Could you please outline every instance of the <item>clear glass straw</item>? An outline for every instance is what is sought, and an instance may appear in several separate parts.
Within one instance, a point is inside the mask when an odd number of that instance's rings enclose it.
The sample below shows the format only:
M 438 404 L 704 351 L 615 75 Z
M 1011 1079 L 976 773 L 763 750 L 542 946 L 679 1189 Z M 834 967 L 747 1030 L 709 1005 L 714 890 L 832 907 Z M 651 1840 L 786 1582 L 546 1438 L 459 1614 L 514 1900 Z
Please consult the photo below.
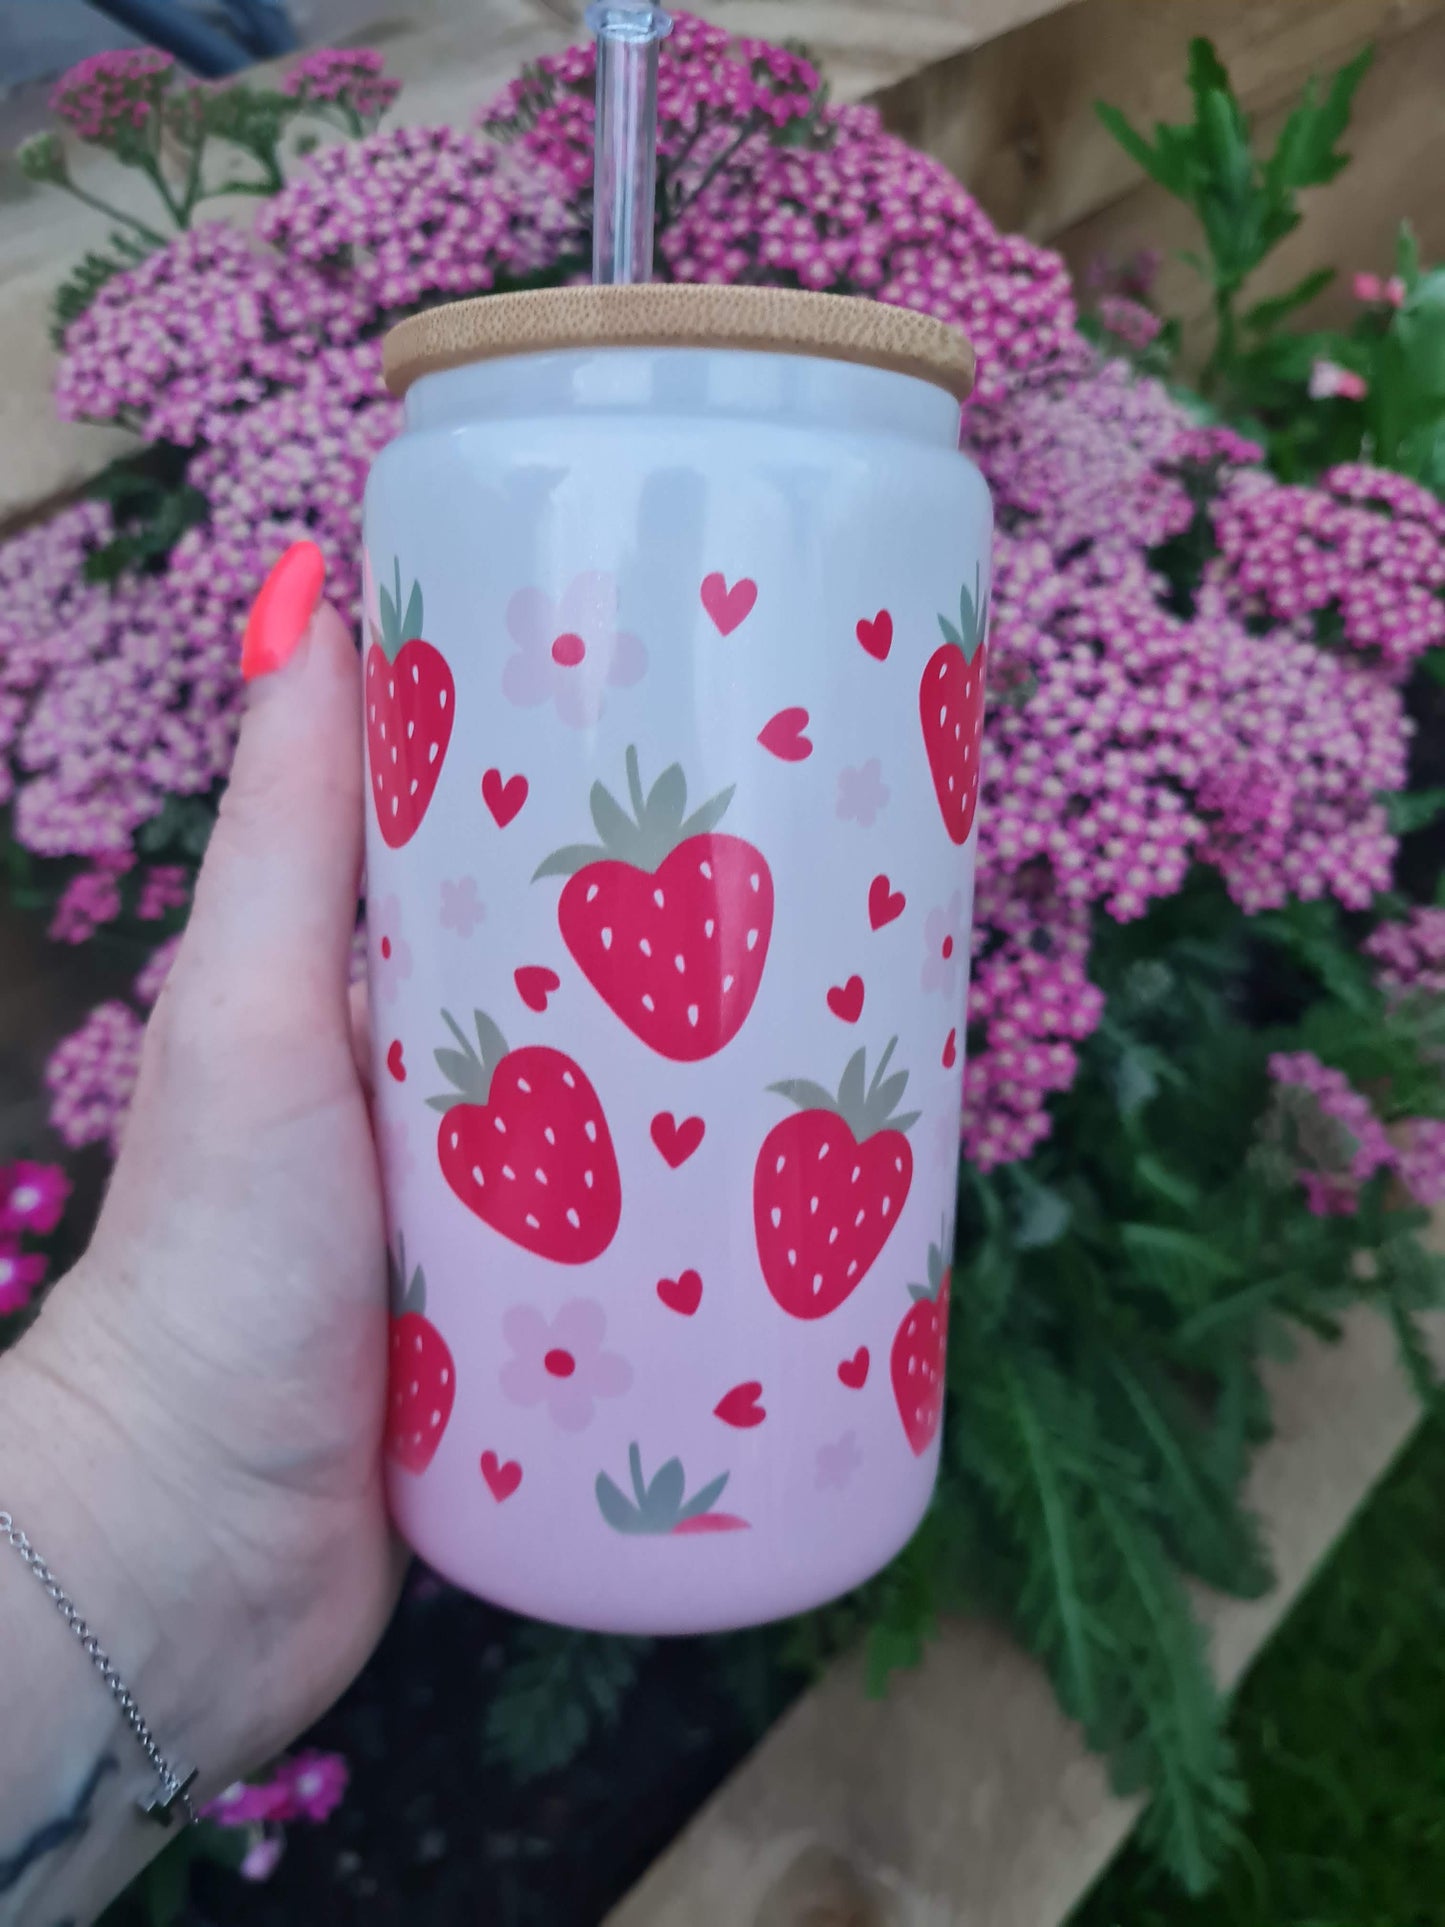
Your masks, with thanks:
M 657 165 L 657 95 L 659 44 L 674 24 L 666 10 L 645 0 L 600 0 L 588 8 L 585 22 L 597 37 L 593 279 L 598 285 L 649 282 L 652 276 Z

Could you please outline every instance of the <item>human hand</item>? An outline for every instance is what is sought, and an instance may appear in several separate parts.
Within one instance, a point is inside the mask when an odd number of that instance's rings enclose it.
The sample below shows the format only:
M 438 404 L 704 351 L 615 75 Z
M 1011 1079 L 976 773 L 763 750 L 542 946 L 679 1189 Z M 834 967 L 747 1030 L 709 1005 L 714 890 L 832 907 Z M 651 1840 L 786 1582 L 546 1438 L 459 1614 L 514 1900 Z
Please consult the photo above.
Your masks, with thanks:
M 288 555 L 269 583 L 271 636 L 305 633 L 288 661 L 252 682 L 241 742 L 178 957 L 152 1017 L 118 1163 L 93 1244 L 7 1367 L 6 1412 L 24 1411 L 50 1487 L 62 1480 L 99 1533 L 116 1568 L 70 1581 L 84 1609 L 120 1657 L 135 1631 L 105 1616 L 147 1620 L 143 1665 L 163 1655 L 164 1683 L 136 1693 L 159 1736 L 202 1768 L 207 1791 L 278 1748 L 337 1696 L 371 1650 L 393 1606 L 403 1562 L 386 1522 L 381 1467 L 386 1355 L 385 1233 L 366 1089 L 364 1021 L 347 984 L 361 857 L 363 790 L 358 657 L 340 617 L 319 596 L 321 557 L 308 545 Z M 76 1545 L 67 1563 L 37 1495 L 31 1531 L 63 1576 L 91 1556 Z

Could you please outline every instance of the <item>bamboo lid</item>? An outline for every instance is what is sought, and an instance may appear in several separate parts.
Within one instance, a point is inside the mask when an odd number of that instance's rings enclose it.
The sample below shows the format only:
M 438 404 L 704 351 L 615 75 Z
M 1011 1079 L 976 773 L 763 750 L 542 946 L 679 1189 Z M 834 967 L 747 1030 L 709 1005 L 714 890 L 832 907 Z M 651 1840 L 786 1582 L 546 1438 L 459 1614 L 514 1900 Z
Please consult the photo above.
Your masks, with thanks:
M 618 286 L 580 286 L 475 298 L 423 311 L 397 324 L 384 339 L 383 364 L 387 387 L 399 398 L 419 377 L 481 360 L 590 347 L 700 347 L 794 354 L 872 366 L 930 382 L 964 401 L 973 387 L 974 353 L 962 331 L 933 317 L 865 298 L 771 288 L 689 284 L 649 284 Z

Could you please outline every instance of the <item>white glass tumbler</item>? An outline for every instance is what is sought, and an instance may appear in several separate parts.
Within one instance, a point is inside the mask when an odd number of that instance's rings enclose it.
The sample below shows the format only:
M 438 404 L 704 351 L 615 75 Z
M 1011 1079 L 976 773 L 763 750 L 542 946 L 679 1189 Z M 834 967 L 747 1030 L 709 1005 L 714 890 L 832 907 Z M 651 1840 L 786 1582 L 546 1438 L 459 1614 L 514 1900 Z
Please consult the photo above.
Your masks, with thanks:
M 766 289 L 580 288 L 462 303 L 405 322 L 387 342 L 388 380 L 405 398 L 405 430 L 377 460 L 366 491 L 364 671 L 369 959 L 381 1142 L 395 1276 L 387 1448 L 396 1523 L 426 1561 L 470 1591 L 535 1617 L 605 1630 L 695 1633 L 795 1613 L 863 1581 L 905 1544 L 928 1504 L 938 1459 L 962 1079 L 991 524 L 987 488 L 958 448 L 959 401 L 972 373 L 968 343 L 940 322 L 868 302 Z

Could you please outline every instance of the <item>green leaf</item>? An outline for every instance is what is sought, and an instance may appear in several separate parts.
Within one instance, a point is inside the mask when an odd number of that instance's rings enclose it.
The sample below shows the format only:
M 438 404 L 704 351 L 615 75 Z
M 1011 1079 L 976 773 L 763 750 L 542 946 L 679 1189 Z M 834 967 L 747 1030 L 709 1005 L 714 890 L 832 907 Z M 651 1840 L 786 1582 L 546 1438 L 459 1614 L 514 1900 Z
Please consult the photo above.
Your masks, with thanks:
M 402 644 L 414 639 L 421 639 L 424 635 L 422 590 L 419 581 L 413 583 L 405 613 L 402 619 L 400 638 Z
M 685 1476 L 682 1461 L 675 1457 L 663 1464 L 653 1478 L 647 1491 L 647 1509 L 650 1523 L 667 1525 L 675 1522 L 685 1497 Z
M 1373 58 L 1373 47 L 1367 47 L 1335 75 L 1323 101 L 1317 103 L 1316 81 L 1308 81 L 1301 101 L 1288 118 L 1264 173 L 1265 193 L 1281 205 L 1299 188 L 1326 184 L 1335 178 L 1348 162 L 1348 156 L 1335 150 L 1348 125 L 1355 92 Z
M 1285 293 L 1262 301 L 1246 311 L 1242 318 L 1242 325 L 1255 332 L 1266 333 L 1274 329 L 1291 314 L 1311 301 L 1334 281 L 1336 272 L 1333 268 L 1325 267 L 1308 274 Z
M 570 877 L 586 867 L 607 857 L 608 852 L 596 845 L 575 845 L 564 847 L 546 857 L 533 873 L 533 882 L 552 877 Z
M 1183 199 L 1190 200 L 1192 191 L 1192 170 L 1185 160 L 1182 150 L 1177 147 L 1166 150 L 1153 148 L 1146 138 L 1138 132 L 1118 108 L 1101 101 L 1095 101 L 1095 112 L 1105 128 L 1146 174 L 1169 192 Z
M 1026 1166 L 1018 1166 L 1015 1172 L 1018 1201 L 1014 1223 L 1014 1243 L 1021 1250 L 1040 1250 L 1056 1244 L 1068 1231 L 1073 1214 L 1069 1201 L 1059 1192 L 1033 1178 Z
M 624 1533 L 634 1534 L 643 1530 L 644 1524 L 636 1509 L 607 1474 L 601 1472 L 597 1477 L 595 1489 L 599 1509 L 606 1523 L 615 1530 Z
M 865 1109 L 866 1095 L 866 1051 L 861 1046 L 848 1060 L 840 1083 L 836 1105 L 846 1117 L 860 1117 Z M 829 1107 L 834 1108 L 834 1102 L 830 1097 Z
M 653 785 L 646 804 L 649 829 L 664 834 L 670 843 L 676 840 L 682 823 L 686 805 L 686 781 L 681 765 L 674 763 L 664 770 Z
M 1397 237 L 1396 250 L 1396 271 L 1405 285 L 1407 293 L 1413 292 L 1420 275 L 1421 267 L 1418 238 L 1411 223 L 1406 220 L 1401 222 Z
M 1445 787 L 1426 790 L 1389 793 L 1382 798 L 1390 832 L 1399 836 L 1409 835 L 1434 822 L 1445 810 Z
M 619 853 L 633 849 L 638 839 L 638 828 L 599 779 L 594 782 L 590 794 L 590 806 L 592 818 L 601 842 L 608 853 L 626 861 Z
M 728 1484 L 730 1475 L 726 1471 L 704 1485 L 681 1509 L 678 1514 L 679 1522 L 708 1514 L 712 1511 Z
M 702 805 L 683 822 L 677 839 L 682 842 L 693 836 L 707 834 L 715 829 L 724 816 L 735 794 L 735 786 L 731 786 Z

